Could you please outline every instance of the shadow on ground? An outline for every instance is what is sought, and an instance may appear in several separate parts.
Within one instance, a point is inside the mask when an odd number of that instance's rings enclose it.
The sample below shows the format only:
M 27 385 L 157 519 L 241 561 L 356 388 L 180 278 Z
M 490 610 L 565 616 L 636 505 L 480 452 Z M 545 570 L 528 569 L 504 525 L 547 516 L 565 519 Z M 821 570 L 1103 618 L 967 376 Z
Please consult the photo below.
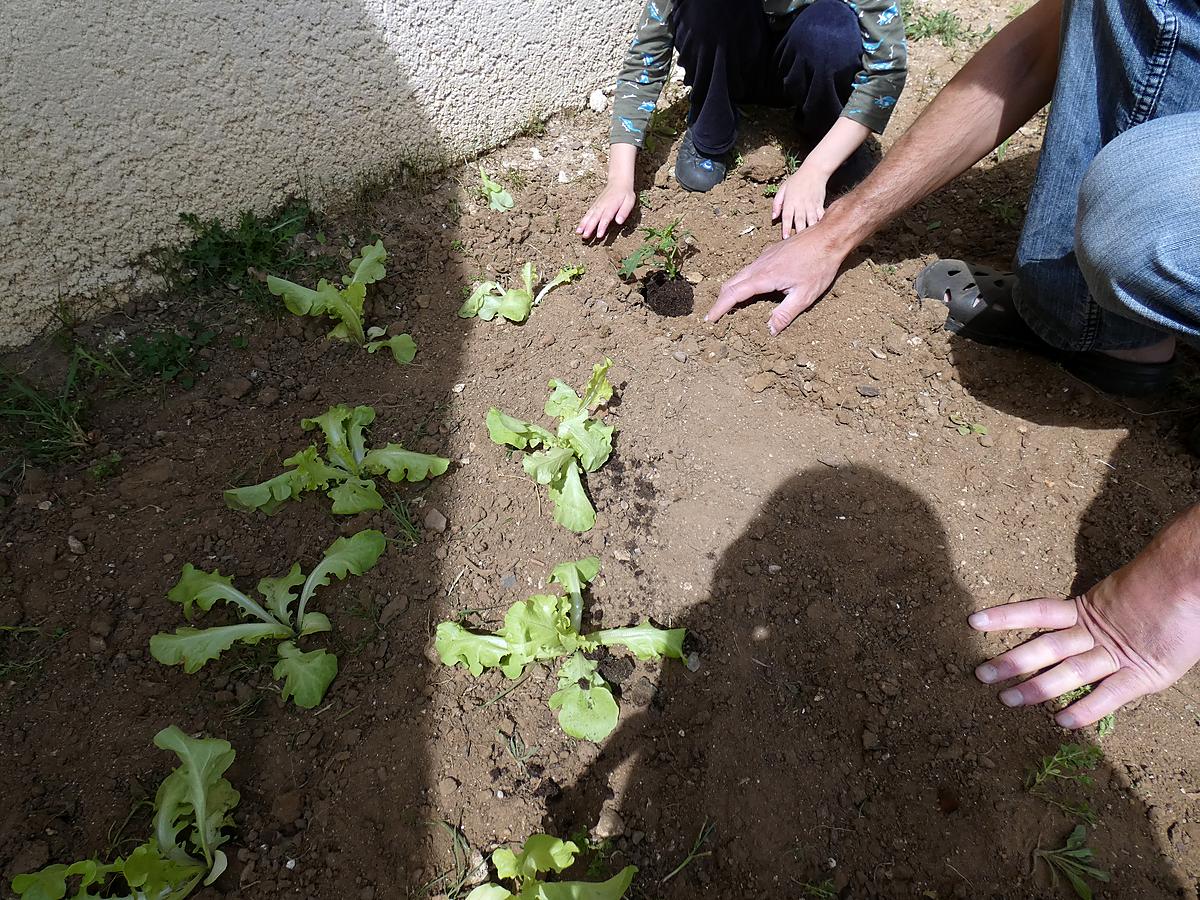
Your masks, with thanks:
M 708 601 L 682 621 L 699 647 L 701 664 L 696 673 L 668 664 L 649 710 L 623 722 L 589 772 L 549 808 L 546 831 L 569 834 L 615 812 L 646 849 L 638 888 L 645 898 L 735 898 L 797 896 L 830 878 L 842 897 L 1048 897 L 1047 872 L 1032 862 L 1033 834 L 1044 847 L 1060 847 L 1074 825 L 1073 817 L 1024 790 L 1026 770 L 1069 738 L 1040 710 L 1008 712 L 971 675 L 984 650 L 964 622 L 974 602 L 955 578 L 944 529 L 933 510 L 907 487 L 868 467 L 800 471 L 779 488 L 721 558 Z M 1123 776 L 1101 762 L 1094 787 L 1056 791 L 1059 803 L 1089 802 L 1101 819 L 1091 840 L 1103 865 L 1113 870 L 1115 896 L 1172 897 L 1178 888 L 1147 829 L 1145 809 L 1124 790 Z M 716 827 L 704 849 L 711 851 L 664 884 L 661 880 L 681 861 L 705 821 Z

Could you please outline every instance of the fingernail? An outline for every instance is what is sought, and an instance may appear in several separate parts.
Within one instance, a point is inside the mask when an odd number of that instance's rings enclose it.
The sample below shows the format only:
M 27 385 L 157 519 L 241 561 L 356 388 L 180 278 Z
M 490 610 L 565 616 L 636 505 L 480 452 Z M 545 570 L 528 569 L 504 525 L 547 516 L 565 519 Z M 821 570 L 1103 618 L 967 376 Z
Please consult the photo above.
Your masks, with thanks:
M 774 324 L 768 321 L 768 331 L 771 336 L 777 336 L 778 334 L 777 330 Z
M 998 680 L 998 671 L 991 663 L 985 663 L 976 668 L 976 676 L 984 683 L 992 683 Z
M 1014 707 L 1022 705 L 1022 696 L 1019 690 L 1015 688 L 1011 688 L 1000 692 L 999 697 L 1000 701 L 1005 705 L 1009 707 Z
M 971 627 L 978 629 L 982 629 L 987 627 L 989 623 L 989 617 L 987 612 L 980 611 L 970 615 L 968 621 Z
M 1080 727 L 1079 718 L 1073 713 L 1069 711 L 1062 711 L 1055 718 L 1056 723 L 1065 729 L 1075 729 Z

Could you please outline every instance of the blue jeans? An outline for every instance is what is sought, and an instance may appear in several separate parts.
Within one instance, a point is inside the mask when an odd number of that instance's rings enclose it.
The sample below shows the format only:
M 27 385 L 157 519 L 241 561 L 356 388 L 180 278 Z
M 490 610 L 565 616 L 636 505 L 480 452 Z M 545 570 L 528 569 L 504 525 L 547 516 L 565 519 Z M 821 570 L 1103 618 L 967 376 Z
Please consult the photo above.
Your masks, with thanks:
M 689 126 L 695 146 L 703 153 L 717 156 L 730 150 L 736 142 L 739 102 L 795 108 L 800 130 L 815 143 L 834 125 L 851 93 L 854 77 L 862 66 L 863 40 L 855 13 L 844 0 L 816 0 L 776 28 L 764 11 L 762 0 L 677 0 L 669 16 L 686 83 L 691 87 Z
M 1051 346 L 1074 351 L 1129 349 L 1155 344 L 1169 334 L 1200 341 L 1200 4 L 1195 0 L 1065 0 L 1060 66 L 1040 161 L 1017 253 L 1015 305 L 1022 318 Z

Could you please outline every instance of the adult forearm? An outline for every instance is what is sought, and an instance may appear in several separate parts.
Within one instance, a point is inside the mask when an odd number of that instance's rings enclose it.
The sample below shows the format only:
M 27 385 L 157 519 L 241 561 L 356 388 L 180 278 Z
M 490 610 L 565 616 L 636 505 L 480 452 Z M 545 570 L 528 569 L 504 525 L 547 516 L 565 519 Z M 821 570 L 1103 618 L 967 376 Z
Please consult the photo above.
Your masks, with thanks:
M 847 246 L 856 246 L 892 219 L 969 168 L 1031 118 L 1050 99 L 1057 73 L 1062 0 L 1042 0 L 999 32 L 953 77 L 863 184 L 829 208 L 823 224 Z

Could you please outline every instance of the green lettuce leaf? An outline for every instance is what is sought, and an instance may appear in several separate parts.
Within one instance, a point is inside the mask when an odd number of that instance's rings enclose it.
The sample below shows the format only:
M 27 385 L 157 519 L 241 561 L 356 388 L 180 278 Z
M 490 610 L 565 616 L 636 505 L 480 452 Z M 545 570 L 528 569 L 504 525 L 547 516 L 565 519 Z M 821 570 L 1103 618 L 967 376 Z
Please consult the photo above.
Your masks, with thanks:
M 351 574 L 360 576 L 375 565 L 387 545 L 383 534 L 377 530 L 363 530 L 348 538 L 340 536 L 325 552 L 324 558 L 310 573 L 303 586 L 300 597 L 297 619 L 303 622 L 307 603 L 318 587 L 328 586 L 331 578 L 342 580 Z
M 481 885 L 475 888 L 467 895 L 466 900 L 508 900 L 515 896 L 509 891 L 501 886 L 492 883 Z
M 330 296 L 325 314 L 340 321 L 326 336 L 331 339 L 352 342 L 359 346 L 364 346 L 366 338 L 364 333 L 363 310 L 365 301 L 366 289 L 362 283 L 352 282 L 335 296 Z
M 338 661 L 336 656 L 321 649 L 306 652 L 300 651 L 292 641 L 284 641 L 278 645 L 279 662 L 272 668 L 273 677 L 284 680 L 281 696 L 284 700 L 293 699 L 297 706 L 306 709 L 314 708 L 320 703 L 338 671 Z
M 167 596 L 170 601 L 181 604 L 185 619 L 191 621 L 193 617 L 193 605 L 203 612 L 208 612 L 219 597 L 217 593 L 210 590 L 214 585 L 232 589 L 232 576 L 224 576 L 217 570 L 206 572 L 195 567 L 189 563 L 184 563 L 180 577 L 176 583 L 168 592 Z
M 169 726 L 155 735 L 154 742 L 158 748 L 174 751 L 182 763 L 161 783 L 155 799 L 156 812 L 154 820 L 155 841 L 166 857 L 180 863 L 190 862 L 190 857 L 177 841 L 181 831 L 189 827 L 188 842 L 202 854 L 209 874 L 204 883 L 210 884 L 225 870 L 227 861 L 220 847 L 227 840 L 221 830 L 232 824 L 232 811 L 241 797 L 222 776 L 236 756 L 230 744 L 222 739 L 192 739 L 175 726 Z
M 536 660 L 553 659 L 571 652 L 579 646 L 579 634 L 570 626 L 570 599 L 551 595 L 535 595 L 512 605 L 506 614 L 504 624 L 499 633 L 510 647 L 510 656 L 503 666 L 506 675 L 513 679 L 519 677 L 527 663 Z
M 646 660 L 664 657 L 678 659 L 684 659 L 683 645 L 686 635 L 686 629 L 661 629 L 654 626 L 647 619 L 639 625 L 629 627 L 601 630 L 588 636 L 589 640 L 607 646 L 623 646 L 633 652 L 638 659 Z
M 306 612 L 303 622 L 299 624 L 299 636 L 303 637 L 307 635 L 318 633 L 328 632 L 332 630 L 332 626 L 328 617 L 321 613 L 317 612 Z
M 476 284 L 471 293 L 456 314 L 461 318 L 472 318 L 480 315 L 485 301 L 488 296 L 498 291 L 502 293 L 502 289 L 498 283 L 489 281 Z
M 320 428 L 326 440 L 326 456 L 337 466 L 352 474 L 358 475 L 364 448 L 363 429 L 374 420 L 374 410 L 368 406 L 357 406 L 352 409 L 339 403 L 319 416 L 301 420 L 301 426 L 306 430 Z
M 328 308 L 331 299 L 336 299 L 339 295 L 338 289 L 324 279 L 319 280 L 316 291 L 286 280 L 272 276 L 267 277 L 267 287 L 272 294 L 283 298 L 286 308 L 293 314 L 303 316 L 318 316 L 324 314 Z
M 373 481 L 356 477 L 349 477 L 327 492 L 332 501 L 331 512 L 340 515 L 353 515 L 361 512 L 383 509 L 384 502 Z
M 367 353 L 373 353 L 382 348 L 386 348 L 390 350 L 395 360 L 402 365 L 406 365 L 412 363 L 417 352 L 417 346 L 411 335 L 405 333 L 388 338 L 369 341 L 366 345 Z
M 558 584 L 562 586 L 570 602 L 570 620 L 573 630 L 579 632 L 582 622 L 583 600 L 582 593 L 585 586 L 597 577 L 601 564 L 597 557 L 589 557 L 573 562 L 564 562 L 555 567 L 550 577 L 550 582 Z
M 581 534 L 591 529 L 595 523 L 595 511 L 583 488 L 578 466 L 573 459 L 565 469 L 560 483 L 551 483 L 548 496 L 554 505 L 553 515 L 557 522 L 571 531 Z
M 499 878 L 524 880 L 536 877 L 541 872 L 561 872 L 570 867 L 579 851 L 577 844 L 545 834 L 535 834 L 528 837 L 519 855 L 506 848 L 497 849 L 491 856 Z
M 480 166 L 481 191 L 490 208 L 502 212 L 506 212 L 514 207 L 514 201 L 511 195 L 498 183 L 491 178 L 482 166 Z
M 558 427 L 558 438 L 575 452 L 584 470 L 590 472 L 599 469 L 611 456 L 613 427 L 587 417 L 587 412 L 583 411 L 574 416 L 563 420 Z
M 439 456 L 407 450 L 397 444 L 390 443 L 382 447 L 371 450 L 363 459 L 362 468 L 372 474 L 387 474 L 389 481 L 394 483 L 404 481 L 415 483 L 444 474 L 449 467 L 449 460 Z
M 565 475 L 565 470 L 569 463 L 575 458 L 574 451 L 568 447 L 554 447 L 547 450 L 534 452 L 526 455 L 522 461 L 523 470 L 538 483 L 545 485 L 560 481 Z
M 262 578 L 257 585 L 257 590 L 266 600 L 267 608 L 275 618 L 284 623 L 291 622 L 291 605 L 296 599 L 295 589 L 303 583 L 304 577 L 299 563 L 294 563 L 286 575 Z
M 436 629 L 435 648 L 442 663 L 447 666 L 464 665 L 476 678 L 487 668 L 499 667 L 511 654 L 511 648 L 503 636 L 492 634 L 478 634 L 469 631 L 456 622 L 441 622 Z
M 159 849 L 154 839 L 136 848 L 124 862 L 122 874 L 128 885 L 147 898 L 162 898 L 166 900 L 183 899 L 200 881 L 209 869 L 201 862 L 182 862 L 166 858 Z
M 539 305 L 546 295 L 555 288 L 568 283 L 582 276 L 586 272 L 585 267 L 581 266 L 567 267 L 562 268 L 551 281 L 550 281 L 538 292 L 533 301 L 534 306 Z
M 554 435 L 544 428 L 508 415 L 493 407 L 488 412 L 486 422 L 490 439 L 495 443 L 512 447 L 518 449 L 535 448 L 539 446 L 553 446 L 558 444 Z
M 343 284 L 348 286 L 352 284 L 368 285 L 382 280 L 386 274 L 385 263 L 387 259 L 387 253 L 382 240 L 378 240 L 372 245 L 366 245 L 361 248 L 358 256 L 349 262 L 349 267 L 354 277 L 342 276 Z
M 66 882 L 68 875 L 68 865 L 54 864 L 33 873 L 17 875 L 11 882 L 12 889 L 23 900 L 62 900 L 66 894 Z
M 608 403 L 613 394 L 613 387 L 606 376 L 614 361 L 606 357 L 602 362 L 594 365 L 592 374 L 584 389 L 582 401 L 585 408 L 592 409 Z
M 597 663 L 576 652 L 561 667 L 558 674 L 559 688 L 549 699 L 550 708 L 559 711 L 559 722 L 565 733 L 576 738 L 598 742 L 607 737 L 615 729 L 619 716 L 619 707 L 608 686 L 598 673 Z
M 291 636 L 291 630 L 278 624 L 258 623 L 244 623 L 203 629 L 180 627 L 173 634 L 159 633 L 152 636 L 149 643 L 151 655 L 155 660 L 166 665 L 183 665 L 185 673 L 192 674 L 200 670 L 207 662 L 216 659 L 236 642 L 255 644 L 266 638 L 282 638 Z
M 223 491 L 223 498 L 230 508 L 243 511 L 260 510 L 269 515 L 273 515 L 284 501 L 296 497 L 305 490 L 309 489 L 308 480 L 301 471 L 286 471 L 274 477 L 258 484 Z
M 568 882 L 548 883 L 539 886 L 538 900 L 622 900 L 638 870 L 636 866 L 628 866 L 614 877 L 602 883 Z

